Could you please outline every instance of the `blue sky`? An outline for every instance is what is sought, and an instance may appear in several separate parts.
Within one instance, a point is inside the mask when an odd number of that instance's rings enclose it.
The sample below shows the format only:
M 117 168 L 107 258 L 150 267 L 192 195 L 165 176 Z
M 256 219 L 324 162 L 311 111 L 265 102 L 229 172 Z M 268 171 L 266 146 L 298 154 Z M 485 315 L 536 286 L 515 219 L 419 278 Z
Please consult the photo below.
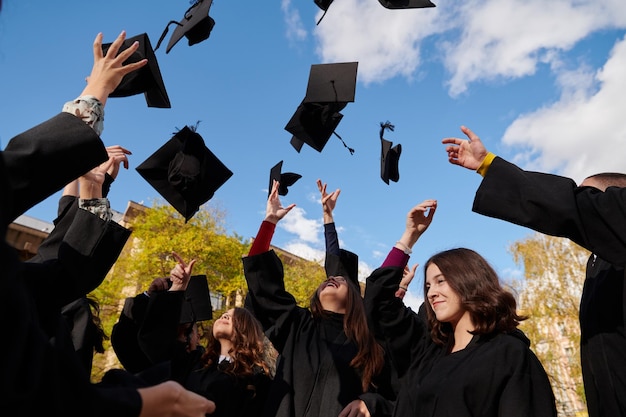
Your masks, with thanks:
M 130 199 L 150 206 L 159 195 L 134 169 L 181 128 L 201 121 L 198 130 L 207 145 L 234 174 L 209 202 L 226 210 L 228 230 L 253 238 L 264 215 L 270 168 L 283 159 L 283 172 L 298 172 L 302 177 L 281 201 L 298 205 L 279 226 L 272 243 L 303 256 L 320 259 L 323 253 L 322 217 L 315 180 L 319 178 L 342 191 L 335 215 L 343 247 L 360 254 L 362 276 L 378 266 L 402 232 L 407 211 L 425 198 L 436 198 L 440 205 L 433 224 L 416 246 L 410 263 L 422 263 L 436 251 L 462 246 L 472 248 L 487 258 L 504 278 L 519 277 L 521 273 L 507 249 L 514 242 L 530 235 L 532 231 L 470 212 L 473 198 L 480 181 L 478 174 L 448 164 L 441 138 L 462 135 L 459 128 L 463 123 L 475 131 L 491 151 L 526 168 L 562 174 L 578 180 L 600 171 L 626 171 L 622 150 L 626 141 L 626 76 L 626 4 L 621 0 L 554 0 L 550 2 L 531 0 L 435 0 L 435 9 L 387 10 L 375 0 L 335 0 L 319 26 L 315 24 L 322 13 L 312 0 L 248 1 L 237 3 L 215 0 L 209 14 L 217 21 L 209 39 L 190 47 L 184 38 L 166 55 L 165 44 L 155 53 L 173 108 L 169 109 L 147 108 L 143 95 L 108 99 L 102 139 L 106 145 L 121 144 L 132 151 L 129 170 L 121 172 L 109 195 L 113 208 L 122 212 Z M 190 2 L 183 0 L 111 0 L 104 2 L 4 0 L 0 20 L 0 138 L 2 148 L 11 137 L 52 116 L 81 92 L 92 65 L 92 42 L 99 31 L 109 43 L 124 29 L 131 36 L 147 32 L 154 47 L 168 21 L 181 19 Z M 332 137 L 321 154 L 306 145 L 299 154 L 289 144 L 291 135 L 283 129 L 305 94 L 310 66 L 314 64 L 359 61 L 355 102 L 345 108 L 337 132 L 356 152 L 351 156 L 338 139 Z M 384 137 L 402 145 L 399 182 L 386 185 L 380 178 L 379 123 L 389 120 L 397 128 Z M 55 215 L 58 193 L 26 214 L 50 222 Z M 409 291 L 409 304 L 421 295 L 419 278 Z

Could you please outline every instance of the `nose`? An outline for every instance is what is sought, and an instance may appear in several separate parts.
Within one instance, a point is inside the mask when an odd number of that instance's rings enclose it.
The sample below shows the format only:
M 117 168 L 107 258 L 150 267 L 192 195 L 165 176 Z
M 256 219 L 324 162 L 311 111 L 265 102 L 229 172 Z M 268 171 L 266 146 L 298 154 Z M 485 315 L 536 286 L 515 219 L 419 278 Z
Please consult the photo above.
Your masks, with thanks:
M 431 300 L 433 300 L 438 294 L 436 290 L 432 287 L 429 287 L 427 291 L 427 298 Z

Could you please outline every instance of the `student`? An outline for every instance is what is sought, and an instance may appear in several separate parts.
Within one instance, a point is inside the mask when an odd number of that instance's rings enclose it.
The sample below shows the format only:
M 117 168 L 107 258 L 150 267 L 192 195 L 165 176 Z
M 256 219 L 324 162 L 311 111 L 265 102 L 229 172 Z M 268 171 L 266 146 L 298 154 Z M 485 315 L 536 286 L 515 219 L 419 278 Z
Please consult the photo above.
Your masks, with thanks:
M 101 387 L 91 384 L 75 353 L 70 336 L 60 314 L 63 297 L 77 298 L 89 291 L 92 283 L 84 284 L 79 281 L 89 270 L 85 264 L 92 256 L 90 251 L 103 231 L 93 234 L 85 245 L 83 230 L 69 230 L 65 238 L 67 244 L 57 260 L 40 264 L 19 263 L 15 250 L 4 240 L 0 253 L 0 262 L 4 270 L 0 277 L 5 299 L 0 310 L 2 317 L 14 317 L 11 337 L 2 345 L 0 369 L 0 401 L 6 409 L 18 410 L 19 415 L 39 416 L 44 414 L 70 416 L 99 416 L 120 415 L 145 417 L 160 416 L 202 416 L 213 411 L 214 404 L 199 395 L 184 390 L 180 384 L 172 381 L 148 388 Z M 125 66 L 121 64 L 137 49 L 136 44 L 117 55 L 125 36 L 123 31 L 113 43 L 105 56 L 102 52 L 102 35 L 98 34 L 94 43 L 94 63 L 87 85 L 79 98 L 74 101 L 71 112 L 64 112 L 10 140 L 0 155 L 0 194 L 3 200 L 0 206 L 0 226 L 4 236 L 10 223 L 18 216 L 53 193 L 106 160 L 107 154 L 100 138 L 104 105 L 108 96 L 117 86 L 125 75 L 146 65 L 145 60 Z M 54 288 L 53 282 L 61 283 L 64 288 Z M 70 281 L 75 288 L 67 287 Z
M 270 376 L 270 369 L 264 358 L 264 335 L 260 323 L 247 309 L 237 307 L 228 310 L 215 320 L 206 336 L 206 345 L 200 358 L 182 346 L 178 348 L 172 363 L 172 376 L 186 388 L 201 395 L 214 402 L 216 407 L 213 417 L 256 417 L 260 416 L 266 401 L 271 381 Z
M 120 163 L 127 169 L 128 165 L 127 155 L 131 152 L 118 145 L 106 147 L 109 159 L 94 169 L 87 175 L 73 181 L 65 186 L 59 202 L 57 218 L 53 222 L 55 227 L 39 246 L 36 255 L 27 262 L 40 263 L 57 259 L 66 234 L 76 220 L 85 217 L 77 216 L 78 210 L 85 209 L 100 216 L 104 221 L 110 221 L 112 216 L 106 198 L 110 185 L 118 175 Z M 91 372 L 94 353 L 104 353 L 103 341 L 108 338 L 99 320 L 99 306 L 98 301 L 85 295 L 63 306 L 61 313 L 66 320 L 70 329 L 74 347 L 89 376 Z M 106 237 L 102 240 L 110 251 L 120 253 L 131 232 L 116 223 L 108 224 L 108 234 L 112 237 Z M 100 281 L 109 271 L 108 265 L 100 268 L 97 261 L 93 263 L 94 269 L 90 277 Z M 86 225 L 78 225 L 73 227 L 86 228 Z
M 368 329 L 362 300 L 356 276 L 330 276 L 320 285 L 312 296 L 310 309 L 298 307 L 295 298 L 284 289 L 282 263 L 273 250 L 268 249 L 276 225 L 296 204 L 282 207 L 278 195 L 279 183 L 275 180 L 267 202 L 266 215 L 248 256 L 243 258 L 244 270 L 254 310 L 271 342 L 279 353 L 276 375 L 270 391 L 264 415 L 281 417 L 362 415 L 381 416 L 390 414 L 390 403 L 380 394 L 375 392 L 374 379 L 384 366 L 384 353 Z
M 468 139 L 448 138 L 443 139 L 450 163 L 476 171 L 484 177 L 477 191 L 473 206 L 475 212 L 514 223 L 553 236 L 565 237 L 592 252 L 588 260 L 579 313 L 581 332 L 581 362 L 589 417 L 626 416 L 626 380 L 623 376 L 626 371 L 626 336 L 624 328 L 626 321 L 626 287 L 624 283 L 624 268 L 626 261 L 626 175 L 616 173 L 597 174 L 587 178 L 578 186 L 572 179 L 545 173 L 525 171 L 486 150 L 479 137 L 464 125 L 461 129 Z
M 525 317 L 517 315 L 515 297 L 501 287 L 497 275 L 485 259 L 472 250 L 461 248 L 448 250 L 434 255 L 425 263 L 424 302 L 427 317 L 426 321 L 401 301 L 395 294 L 414 244 L 430 224 L 437 207 L 436 200 L 426 200 L 411 209 L 407 216 L 405 231 L 390 252 L 382 267 L 374 271 L 366 281 L 365 301 L 370 320 L 387 343 L 400 383 L 395 416 L 459 416 L 506 417 L 556 416 L 556 406 L 549 380 L 540 362 L 529 348 L 530 341 L 516 327 Z

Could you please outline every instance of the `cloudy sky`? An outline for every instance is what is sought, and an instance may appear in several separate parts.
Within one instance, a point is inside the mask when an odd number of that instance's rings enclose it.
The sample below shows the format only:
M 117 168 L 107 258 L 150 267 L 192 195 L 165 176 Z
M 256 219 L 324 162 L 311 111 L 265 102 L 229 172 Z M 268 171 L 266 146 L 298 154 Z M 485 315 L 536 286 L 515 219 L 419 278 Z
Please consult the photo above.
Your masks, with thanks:
M 335 214 L 343 247 L 360 254 L 362 276 L 378 266 L 403 230 L 406 211 L 426 198 L 437 198 L 440 206 L 432 226 L 417 244 L 410 263 L 423 263 L 435 252 L 457 246 L 471 247 L 486 257 L 505 279 L 521 275 L 508 250 L 510 244 L 531 234 L 529 230 L 471 213 L 471 203 L 481 178 L 476 173 L 448 164 L 441 138 L 460 135 L 461 124 L 474 129 L 489 150 L 526 168 L 568 176 L 579 182 L 586 176 L 601 171 L 626 171 L 624 159 L 626 91 L 626 4 L 621 0 L 553 0 L 549 2 L 530 0 L 435 0 L 436 8 L 388 11 L 375 0 L 335 0 L 317 26 L 323 12 L 311 0 L 249 1 L 235 3 L 216 0 L 209 11 L 216 23 L 209 40 L 189 47 L 183 38 L 167 55 L 163 47 L 155 53 L 173 108 L 165 109 L 147 108 L 143 95 L 108 100 L 103 138 L 106 145 L 122 144 L 133 152 L 130 169 L 121 173 L 109 194 L 113 207 L 122 212 L 130 200 L 150 205 L 161 196 L 133 170 L 180 128 L 197 123 L 206 144 L 235 175 L 208 202 L 226 210 L 229 231 L 253 238 L 263 217 L 271 167 L 283 159 L 283 171 L 303 175 L 281 201 L 298 204 L 277 230 L 273 243 L 312 260 L 323 257 L 322 217 L 315 181 L 319 178 L 342 191 Z M 168 21 L 181 20 L 190 3 L 186 0 L 81 2 L 4 1 L 0 18 L 0 140 L 3 148 L 14 135 L 55 114 L 81 91 L 92 64 L 91 43 L 99 31 L 109 43 L 123 28 L 131 36 L 147 32 L 154 47 Z M 291 135 L 283 129 L 305 94 L 311 64 L 359 62 L 355 102 L 347 105 L 336 131 L 355 152 L 352 156 L 335 136 L 320 153 L 306 145 L 299 154 L 289 143 Z M 402 146 L 399 181 L 386 184 L 380 179 L 379 123 L 389 120 L 396 128 L 384 137 Z M 30 216 L 49 221 L 55 217 L 58 194 L 28 212 Z M 420 278 L 411 287 L 409 303 L 420 299 Z

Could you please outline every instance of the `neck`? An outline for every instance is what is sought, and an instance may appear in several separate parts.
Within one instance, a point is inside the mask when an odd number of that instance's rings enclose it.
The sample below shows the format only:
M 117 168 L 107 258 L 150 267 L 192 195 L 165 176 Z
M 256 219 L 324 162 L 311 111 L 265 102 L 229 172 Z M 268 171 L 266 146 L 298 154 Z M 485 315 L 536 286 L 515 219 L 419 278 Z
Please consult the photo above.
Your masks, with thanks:
M 347 313 L 344 305 L 343 307 L 343 303 L 334 302 L 327 300 L 323 301 L 321 301 L 321 305 L 323 310 L 330 311 L 334 313 L 343 314 Z
M 232 349 L 233 345 L 231 341 L 226 339 L 219 339 L 220 345 L 220 355 L 222 355 L 230 357 L 231 355 L 230 353 Z
M 469 312 L 466 311 L 460 319 L 456 323 L 452 325 L 454 334 L 454 345 L 452 348 L 450 353 L 456 352 L 465 349 L 472 339 L 473 335 L 469 332 L 474 330 L 475 328 L 471 320 Z

